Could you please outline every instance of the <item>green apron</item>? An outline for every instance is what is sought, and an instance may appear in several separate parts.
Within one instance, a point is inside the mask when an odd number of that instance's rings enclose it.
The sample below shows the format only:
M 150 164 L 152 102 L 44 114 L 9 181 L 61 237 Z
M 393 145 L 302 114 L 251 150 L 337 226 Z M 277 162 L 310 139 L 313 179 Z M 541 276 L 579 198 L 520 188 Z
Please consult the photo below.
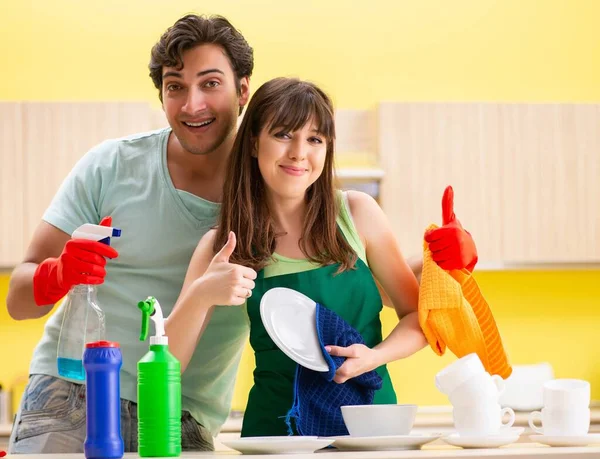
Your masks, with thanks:
M 363 261 L 359 258 L 354 269 L 335 275 L 339 265 L 331 265 L 307 271 L 264 278 L 263 270 L 259 272 L 252 295 L 247 301 L 247 309 L 250 321 L 250 343 L 255 353 L 256 365 L 254 372 L 254 384 L 250 392 L 247 406 L 244 416 L 241 435 L 245 437 L 256 436 L 287 436 L 289 432 L 284 418 L 293 404 L 293 394 L 294 380 L 297 364 L 283 353 L 270 338 L 262 322 L 260 314 L 260 302 L 264 294 L 273 287 L 286 287 L 300 292 L 338 314 L 361 334 L 367 346 L 373 347 L 382 341 L 381 324 L 379 316 L 382 306 L 382 300 L 370 270 Z M 383 379 L 383 387 L 374 394 L 374 404 L 396 404 L 396 397 L 388 371 L 385 365 L 376 370 Z

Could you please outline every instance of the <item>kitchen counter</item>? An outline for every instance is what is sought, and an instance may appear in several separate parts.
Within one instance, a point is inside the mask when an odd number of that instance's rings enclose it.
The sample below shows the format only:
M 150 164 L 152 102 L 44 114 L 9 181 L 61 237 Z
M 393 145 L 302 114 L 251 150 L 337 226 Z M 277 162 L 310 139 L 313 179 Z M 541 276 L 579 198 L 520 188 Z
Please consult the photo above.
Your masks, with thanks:
M 420 450 L 398 451 L 364 452 L 349 452 L 327 451 L 310 454 L 287 454 L 255 455 L 247 456 L 259 459 L 314 459 L 316 453 L 317 457 L 336 459 L 381 459 L 406 458 L 425 459 L 448 458 L 497 458 L 517 456 L 521 459 L 533 459 L 542 458 L 561 459 L 600 458 L 600 447 L 585 447 L 553 448 L 533 443 L 518 443 L 520 444 L 494 449 L 475 449 L 467 450 L 449 446 L 425 446 Z M 223 458 L 242 455 L 237 452 L 195 452 L 193 453 L 182 453 L 181 459 L 204 458 Z M 38 455 L 14 455 L 20 459 L 84 459 L 84 454 L 40 454 Z M 134 453 L 127 453 L 123 458 L 130 459 L 140 457 Z
M 515 425 L 526 427 L 518 442 L 505 447 L 494 449 L 477 449 L 469 450 L 459 448 L 449 445 L 440 439 L 424 446 L 421 450 L 381 452 L 356 452 L 324 451 L 316 453 L 320 456 L 326 455 L 332 459 L 403 458 L 420 458 L 427 459 L 442 458 L 485 457 L 496 458 L 517 456 L 521 459 L 530 459 L 547 457 L 555 459 L 580 458 L 593 458 L 600 459 L 600 447 L 553 448 L 536 443 L 532 443 L 527 435 L 532 433 L 527 424 L 528 412 L 517 412 Z M 438 432 L 445 434 L 453 431 L 452 410 L 451 406 L 421 406 L 418 411 L 413 431 L 415 433 Z M 216 452 L 208 453 L 183 453 L 180 457 L 184 459 L 199 457 L 222 457 L 243 456 L 238 452 L 231 450 L 223 445 L 221 441 L 239 437 L 243 415 L 234 413 L 226 422 L 221 432 L 215 441 Z M 63 455 L 24 455 L 14 456 L 20 459 L 84 459 L 84 454 Z M 591 421 L 590 432 L 600 432 L 600 407 L 596 402 L 591 405 Z M 256 455 L 248 457 L 270 459 L 302 459 L 313 458 L 314 454 Z M 124 458 L 138 458 L 138 454 L 126 454 Z M 6 426 L 5 436 L 10 433 L 10 426 Z

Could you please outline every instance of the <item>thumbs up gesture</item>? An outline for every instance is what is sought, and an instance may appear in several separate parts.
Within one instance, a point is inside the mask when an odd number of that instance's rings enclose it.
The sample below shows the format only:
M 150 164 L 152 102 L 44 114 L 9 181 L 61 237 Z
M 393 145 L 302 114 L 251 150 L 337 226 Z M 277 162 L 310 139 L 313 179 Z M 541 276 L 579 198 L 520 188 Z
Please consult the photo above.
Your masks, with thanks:
M 229 258 L 235 249 L 236 243 L 236 238 L 235 233 L 230 232 L 226 243 L 220 251 L 215 254 L 202 278 L 202 282 L 203 286 L 202 293 L 206 301 L 213 305 L 241 305 L 251 296 L 257 274 L 253 269 L 235 264 L 229 262 Z
M 461 269 L 466 269 L 472 272 L 478 259 L 477 250 L 473 238 L 462 226 L 460 222 L 455 216 L 453 202 L 454 196 L 452 187 L 448 186 L 445 190 L 442 200 L 442 214 L 443 226 L 426 232 L 425 236 L 425 240 L 429 245 L 433 260 L 444 270 Z

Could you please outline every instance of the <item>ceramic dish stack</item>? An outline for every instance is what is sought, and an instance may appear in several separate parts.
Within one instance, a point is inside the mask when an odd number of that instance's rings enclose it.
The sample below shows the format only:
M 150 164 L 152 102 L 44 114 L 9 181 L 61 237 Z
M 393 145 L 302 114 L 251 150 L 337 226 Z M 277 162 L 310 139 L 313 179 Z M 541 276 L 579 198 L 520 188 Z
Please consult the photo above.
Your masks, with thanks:
M 550 446 L 583 446 L 600 444 L 600 434 L 589 434 L 591 387 L 589 381 L 573 379 L 556 379 L 545 382 L 543 388 L 543 408 L 539 411 L 531 412 L 529 416 L 529 425 L 537 435 L 530 435 L 530 440 Z M 535 422 L 542 422 L 539 426 Z
M 524 429 L 512 428 L 515 418 L 515 412 L 509 407 L 501 408 L 499 400 L 505 388 L 505 381 L 498 375 L 490 375 L 485 369 L 477 354 L 473 353 L 459 359 L 439 372 L 435 378 L 435 386 L 448 397 L 453 408 L 453 420 L 456 431 L 442 439 L 452 445 L 467 448 L 488 448 L 504 446 L 516 442 Z M 502 421 L 508 414 L 508 421 Z

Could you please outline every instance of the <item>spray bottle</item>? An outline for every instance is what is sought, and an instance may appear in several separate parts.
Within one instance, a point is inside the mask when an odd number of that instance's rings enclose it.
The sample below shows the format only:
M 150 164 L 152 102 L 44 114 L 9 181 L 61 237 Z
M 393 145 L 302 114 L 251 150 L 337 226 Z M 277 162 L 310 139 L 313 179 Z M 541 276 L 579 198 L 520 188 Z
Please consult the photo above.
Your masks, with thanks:
M 142 312 L 142 322 L 140 340 L 144 341 L 148 334 L 149 318 L 154 322 L 156 335 L 150 337 L 150 346 L 149 351 L 138 363 L 138 383 L 137 387 L 138 409 L 138 452 L 141 457 L 175 457 L 180 455 L 181 451 L 181 370 L 180 363 L 168 350 L 168 338 L 165 334 L 164 319 L 160 305 L 154 297 L 149 297 L 144 301 L 139 302 L 138 307 Z
M 57 360 L 58 374 L 64 377 L 79 380 L 85 380 L 85 373 L 82 360 L 86 343 L 105 340 L 105 318 L 97 300 L 97 285 L 74 285 L 66 296 L 64 307 L 64 314 L 58 342 Z M 110 237 L 120 237 L 121 229 L 91 224 L 83 224 L 72 233 L 73 238 L 92 240 L 110 245 Z

